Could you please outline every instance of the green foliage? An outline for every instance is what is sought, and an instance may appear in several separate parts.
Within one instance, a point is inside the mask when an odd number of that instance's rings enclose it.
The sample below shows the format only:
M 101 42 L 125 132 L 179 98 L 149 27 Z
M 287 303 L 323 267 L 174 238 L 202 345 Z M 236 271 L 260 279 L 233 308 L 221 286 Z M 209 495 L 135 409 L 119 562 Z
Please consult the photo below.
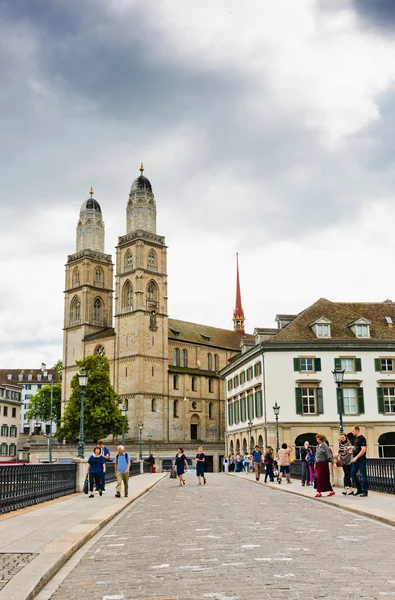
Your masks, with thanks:
M 31 397 L 29 404 L 29 408 L 26 414 L 28 420 L 35 420 L 49 422 L 51 417 L 50 413 L 51 397 L 51 385 L 46 385 L 38 390 L 37 394 Z M 61 415 L 61 383 L 53 384 L 52 417 L 55 422 L 59 423 Z
M 58 374 L 60 378 L 61 379 L 62 379 L 62 375 L 63 363 L 61 359 L 58 359 L 58 360 L 52 368 L 57 370 Z
M 121 400 L 116 394 L 110 382 L 110 371 L 108 359 L 104 356 L 94 355 L 77 362 L 80 372 L 85 371 L 89 376 L 84 395 L 84 438 L 90 440 L 97 440 L 108 436 L 122 434 L 122 415 L 120 409 Z M 80 405 L 81 397 L 78 375 L 74 375 L 71 384 L 72 392 L 70 397 L 61 422 L 61 426 L 57 431 L 56 436 L 60 441 L 64 438 L 68 441 L 73 441 L 79 438 Z M 127 416 L 125 422 L 125 432 L 129 430 Z

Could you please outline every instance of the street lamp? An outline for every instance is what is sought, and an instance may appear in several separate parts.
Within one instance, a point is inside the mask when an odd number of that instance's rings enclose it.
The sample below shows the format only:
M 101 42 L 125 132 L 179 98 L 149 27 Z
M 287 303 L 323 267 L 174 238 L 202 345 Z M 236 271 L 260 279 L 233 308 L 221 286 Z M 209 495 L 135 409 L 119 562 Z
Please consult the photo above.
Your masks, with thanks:
M 121 408 L 122 422 L 122 444 L 124 447 L 125 443 L 125 420 L 127 413 L 127 409 L 125 405 L 124 404 Z
M 138 425 L 139 431 L 139 453 L 140 469 L 140 473 L 144 472 L 143 471 L 142 449 L 142 437 L 143 423 L 141 422 L 140 421 Z
M 48 440 L 48 459 L 50 464 L 52 464 L 52 433 L 53 411 L 53 385 L 54 385 L 53 381 L 51 381 L 50 386 L 50 428 Z
M 88 380 L 88 374 L 84 372 L 77 374 L 79 382 L 80 390 L 80 427 L 77 458 L 84 459 L 84 398 L 85 388 L 87 384 Z
M 279 448 L 279 438 L 278 421 L 280 409 L 280 407 L 277 403 L 277 401 L 276 401 L 274 407 L 273 405 L 273 410 L 275 415 L 276 423 L 276 453 L 278 456 Z
M 340 433 L 344 433 L 343 422 L 343 399 L 341 386 L 343 382 L 345 370 L 339 366 L 335 366 L 335 370 L 332 373 L 334 377 L 334 380 L 337 385 L 337 408 L 339 416 L 339 429 Z
M 148 433 L 149 447 L 149 456 L 151 456 L 151 445 L 152 437 L 152 433 Z
M 252 452 L 252 431 L 253 421 L 251 420 L 248 421 L 249 433 L 249 437 L 250 455 Z

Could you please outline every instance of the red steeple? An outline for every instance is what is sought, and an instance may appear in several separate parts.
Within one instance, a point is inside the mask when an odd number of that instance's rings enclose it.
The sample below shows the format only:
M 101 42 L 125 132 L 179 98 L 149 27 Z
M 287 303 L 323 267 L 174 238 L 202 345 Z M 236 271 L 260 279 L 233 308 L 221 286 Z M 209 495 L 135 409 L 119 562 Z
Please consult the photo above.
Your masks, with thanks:
M 234 330 L 238 332 L 239 334 L 243 336 L 245 335 L 244 324 L 245 318 L 241 298 L 240 283 L 239 276 L 238 253 L 236 253 L 237 272 L 236 285 L 236 303 L 235 308 L 233 314 Z

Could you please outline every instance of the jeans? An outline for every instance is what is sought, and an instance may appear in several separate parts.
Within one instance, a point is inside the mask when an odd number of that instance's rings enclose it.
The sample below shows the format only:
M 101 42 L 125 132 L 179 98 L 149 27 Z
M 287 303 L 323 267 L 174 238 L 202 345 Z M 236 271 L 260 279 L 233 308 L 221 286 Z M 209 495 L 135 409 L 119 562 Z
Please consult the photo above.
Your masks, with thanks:
M 264 480 L 266 484 L 267 480 L 267 477 L 269 477 L 271 482 L 274 482 L 273 465 L 274 464 L 268 464 L 266 466 L 265 478 Z
M 343 464 L 342 466 L 344 474 L 343 483 L 344 481 L 344 487 L 352 487 L 351 480 L 351 475 L 352 463 L 348 464 Z
M 302 460 L 302 472 L 301 481 L 304 482 L 309 483 L 309 467 L 308 462 L 304 460 L 303 462 Z
M 366 457 L 362 457 L 355 462 L 351 463 L 351 475 L 354 486 L 357 490 L 358 493 L 364 492 L 367 493 L 368 491 L 368 481 L 366 469 L 366 465 L 367 461 Z M 360 480 L 358 477 L 358 471 L 360 475 Z

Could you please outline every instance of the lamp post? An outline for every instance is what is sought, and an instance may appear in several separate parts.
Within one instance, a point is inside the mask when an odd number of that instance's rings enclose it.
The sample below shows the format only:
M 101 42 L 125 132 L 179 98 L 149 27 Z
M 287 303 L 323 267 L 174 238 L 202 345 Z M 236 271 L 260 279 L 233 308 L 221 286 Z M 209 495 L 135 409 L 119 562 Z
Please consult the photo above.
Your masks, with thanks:
M 277 401 L 276 401 L 274 407 L 273 405 L 273 410 L 275 415 L 276 423 L 276 453 L 278 456 L 279 448 L 279 436 L 278 421 L 280 409 L 280 407 L 277 403 Z
M 151 454 L 151 447 L 152 437 L 152 433 L 150 433 L 152 432 L 148 433 L 149 449 L 149 457 Z
M 345 370 L 339 366 L 335 366 L 335 370 L 332 373 L 334 377 L 335 382 L 337 385 L 337 408 L 339 416 L 339 429 L 340 433 L 344 433 L 343 422 L 343 399 L 341 386 L 343 382 Z
M 122 422 L 122 444 L 124 447 L 125 443 L 125 420 L 127 413 L 127 409 L 125 405 L 124 404 L 121 408 Z
M 88 375 L 84 372 L 78 373 L 78 377 L 80 389 L 80 427 L 77 458 L 84 459 L 84 398 L 85 388 L 87 384 L 88 379 Z
M 140 469 L 140 473 L 143 473 L 143 466 L 142 447 L 142 437 L 143 423 L 141 422 L 140 421 L 138 425 L 139 431 L 139 453 Z
M 253 424 L 252 420 L 250 420 L 248 421 L 249 433 L 249 438 L 250 454 L 252 453 L 252 428 Z
M 51 465 L 52 463 L 52 434 L 53 412 L 53 381 L 51 381 L 50 386 L 50 428 L 48 440 L 48 460 Z

